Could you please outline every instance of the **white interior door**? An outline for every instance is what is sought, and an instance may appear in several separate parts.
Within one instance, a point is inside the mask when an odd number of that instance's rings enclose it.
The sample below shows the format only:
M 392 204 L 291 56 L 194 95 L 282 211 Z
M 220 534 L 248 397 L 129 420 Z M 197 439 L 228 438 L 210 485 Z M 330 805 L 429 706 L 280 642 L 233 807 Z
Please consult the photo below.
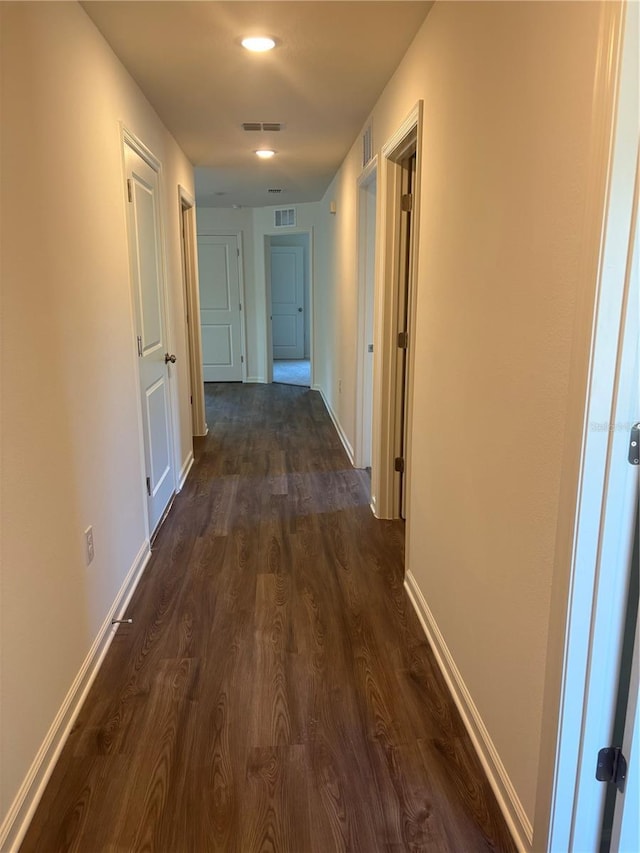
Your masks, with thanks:
M 364 202 L 366 207 L 365 279 L 365 296 L 364 315 L 365 325 L 363 385 L 363 429 L 362 433 L 363 441 L 362 451 L 363 467 L 370 468 L 372 455 L 373 386 L 373 365 L 374 361 L 373 350 L 374 322 L 375 266 L 376 196 L 376 178 L 366 188 L 366 196 Z
M 203 364 L 203 377 L 205 382 L 242 381 L 242 352 L 239 250 L 238 237 L 234 235 L 200 235 L 198 239 L 199 287 Z
M 274 359 L 302 359 L 304 355 L 304 255 L 302 247 L 289 247 L 271 246 L 271 296 L 272 318 L 272 342 Z
M 375 278 L 376 240 L 376 209 L 377 175 L 374 161 L 365 171 L 358 181 L 358 352 L 356 402 L 356 431 L 355 464 L 358 468 L 372 468 L 373 386 L 373 362 Z
M 167 340 L 165 309 L 165 286 L 160 221 L 158 171 L 125 143 L 125 163 L 127 180 L 129 249 L 137 343 L 149 525 L 150 534 L 155 530 L 175 491 L 171 422 L 171 403 L 169 383 L 170 356 Z

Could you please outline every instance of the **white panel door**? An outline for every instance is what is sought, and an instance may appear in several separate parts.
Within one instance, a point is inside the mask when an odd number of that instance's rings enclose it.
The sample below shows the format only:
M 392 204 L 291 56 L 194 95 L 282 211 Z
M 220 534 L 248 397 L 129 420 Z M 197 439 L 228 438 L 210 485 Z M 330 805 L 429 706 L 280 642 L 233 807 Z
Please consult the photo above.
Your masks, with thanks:
M 203 363 L 203 377 L 205 382 L 232 381 L 242 381 L 241 309 L 239 271 L 239 249 L 237 236 L 233 235 L 198 236 L 199 284 Z
M 303 263 L 304 255 L 302 247 L 289 247 L 271 246 L 271 294 L 272 316 L 272 342 L 274 359 L 302 359 L 304 355 L 304 268 Z
M 125 159 L 128 187 L 128 216 L 129 248 L 137 344 L 146 475 L 148 513 L 150 534 L 154 532 L 175 491 L 171 426 L 171 406 L 169 388 L 169 356 L 167 343 L 165 309 L 165 288 L 159 208 L 159 183 L 157 171 L 129 146 L 125 143 Z

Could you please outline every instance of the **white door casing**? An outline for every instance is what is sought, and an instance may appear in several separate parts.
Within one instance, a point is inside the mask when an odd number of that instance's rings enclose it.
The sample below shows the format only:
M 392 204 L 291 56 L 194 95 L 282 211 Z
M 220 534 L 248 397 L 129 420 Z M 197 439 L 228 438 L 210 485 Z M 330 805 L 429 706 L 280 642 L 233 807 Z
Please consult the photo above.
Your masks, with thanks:
M 624 792 L 616 791 L 616 800 L 614 812 L 610 850 L 619 853 L 636 853 L 640 848 L 640 818 L 638 805 L 640 800 L 640 703 L 638 694 L 640 683 L 640 616 L 636 616 L 635 637 L 628 698 L 626 722 L 622 745 L 622 753 L 628 763 L 629 770 Z
M 304 357 L 304 253 L 302 247 L 293 247 L 271 246 L 271 305 L 273 358 L 278 359 L 300 359 Z
M 379 165 L 378 191 L 380 196 L 378 232 L 379 236 L 378 261 L 376 275 L 374 369 L 371 491 L 371 504 L 374 514 L 380 518 L 395 518 L 399 516 L 400 500 L 400 483 L 395 468 L 397 425 L 397 365 L 398 297 L 400 286 L 400 208 L 402 181 L 402 162 L 413 149 L 418 153 L 414 198 L 412 210 L 412 229 L 419 234 L 419 215 L 420 161 L 423 101 L 419 101 L 389 140 L 383 145 Z M 409 428 L 405 451 L 405 476 L 409 487 L 411 467 L 411 432 Z M 412 387 L 410 377 L 406 387 L 407 425 L 412 423 Z M 409 296 L 408 328 L 415 328 L 415 300 Z M 417 281 L 418 252 L 411 252 L 411 280 Z M 414 348 L 409 337 L 408 368 L 409 377 L 413 375 Z M 407 539 L 410 535 L 410 510 L 407 504 Z
M 153 534 L 175 492 L 175 481 L 173 445 L 171 421 L 172 403 L 169 381 L 170 363 L 165 360 L 170 351 L 167 340 L 166 297 L 159 196 L 159 163 L 141 147 L 134 151 L 133 142 L 125 137 L 124 151 L 127 186 L 127 217 L 134 320 L 138 358 L 140 397 L 145 464 L 149 534 Z
M 618 90 L 612 154 L 608 165 L 607 200 L 598 261 L 598 288 L 595 326 L 589 370 L 588 401 L 581 454 L 577 518 L 574 533 L 555 765 L 551 799 L 548 850 L 560 853 L 599 850 L 607 784 L 594 779 L 598 750 L 609 746 L 613 728 L 633 542 L 634 515 L 638 496 L 638 467 L 628 462 L 630 427 L 638 418 L 638 347 L 640 342 L 637 226 L 639 166 L 638 136 L 640 124 L 638 89 L 638 5 L 628 3 L 623 28 L 619 24 L 620 8 L 607 6 L 605 47 L 611 60 L 601 87 L 606 92 Z M 637 791 L 637 759 L 627 779 L 628 790 Z M 622 58 L 618 68 L 619 32 L 624 31 Z M 637 800 L 630 804 L 637 817 Z
M 183 269 L 184 313 L 186 338 L 188 343 L 188 361 L 190 385 L 192 424 L 193 435 L 202 436 L 207 434 L 206 416 L 202 367 L 202 355 L 197 257 L 197 244 L 195 230 L 195 199 L 180 185 L 178 189 L 180 204 L 181 226 L 181 242 Z
M 241 320 L 240 249 L 238 235 L 198 235 L 198 256 L 201 330 L 203 363 L 203 377 L 205 382 L 243 381 L 243 351 Z
M 371 468 L 372 460 L 373 382 L 374 299 L 375 289 L 376 234 L 377 177 L 377 157 L 374 157 L 358 180 L 358 315 L 357 398 L 356 413 L 357 419 L 355 457 L 356 468 Z

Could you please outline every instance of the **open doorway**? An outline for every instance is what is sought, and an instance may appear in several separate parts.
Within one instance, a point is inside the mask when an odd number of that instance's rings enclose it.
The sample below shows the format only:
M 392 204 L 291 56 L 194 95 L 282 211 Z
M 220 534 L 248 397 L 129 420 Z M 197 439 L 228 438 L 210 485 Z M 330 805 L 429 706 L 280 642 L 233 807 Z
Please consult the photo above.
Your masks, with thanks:
M 309 231 L 279 235 L 268 235 L 265 239 L 267 282 L 267 296 L 270 321 L 270 373 L 274 382 L 311 387 L 311 263 L 310 236 Z
M 396 132 L 381 149 L 379 190 L 382 196 L 379 210 L 380 268 L 376 292 L 375 321 L 372 481 L 371 505 L 374 512 L 379 518 L 408 518 L 408 507 L 411 448 L 412 369 L 414 345 L 412 330 L 414 326 L 417 258 L 414 236 L 418 230 L 420 149 L 422 102 L 419 102 Z

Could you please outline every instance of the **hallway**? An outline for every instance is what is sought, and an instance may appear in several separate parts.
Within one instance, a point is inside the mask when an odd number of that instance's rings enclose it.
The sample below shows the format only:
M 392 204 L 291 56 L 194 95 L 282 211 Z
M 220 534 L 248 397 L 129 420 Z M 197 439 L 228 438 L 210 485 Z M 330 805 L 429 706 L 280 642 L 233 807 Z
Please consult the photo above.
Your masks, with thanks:
M 448 851 L 514 850 L 510 837 L 403 588 L 403 529 L 399 522 L 378 522 L 370 512 L 361 473 L 350 467 L 319 394 L 290 385 L 207 385 L 208 437 L 198 442 L 196 465 L 154 544 L 154 554 L 128 609 L 134 624 L 121 626 L 70 736 L 22 846 L 21 851 L 155 851 L 159 853 L 219 851 L 293 853 Z

